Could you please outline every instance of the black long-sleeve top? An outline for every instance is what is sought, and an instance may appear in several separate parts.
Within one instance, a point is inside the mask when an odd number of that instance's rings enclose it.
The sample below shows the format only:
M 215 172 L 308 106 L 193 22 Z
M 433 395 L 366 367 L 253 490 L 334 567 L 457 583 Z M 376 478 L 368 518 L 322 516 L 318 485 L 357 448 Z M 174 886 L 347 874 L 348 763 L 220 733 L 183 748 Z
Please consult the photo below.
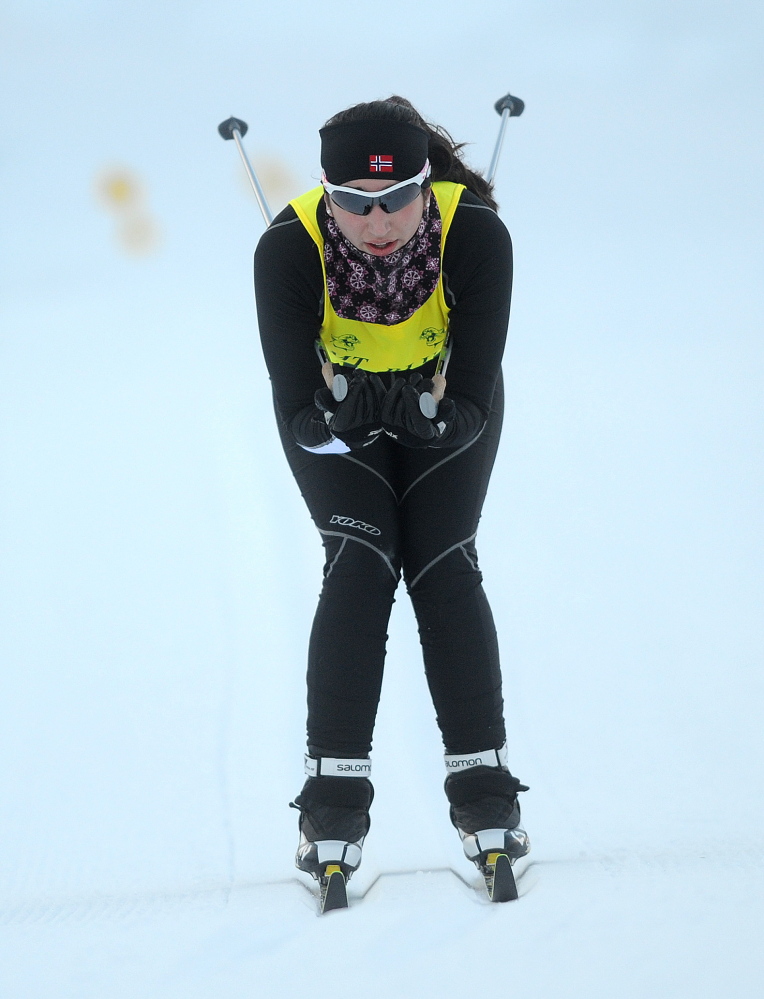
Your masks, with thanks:
M 447 372 L 447 395 L 456 403 L 456 419 L 439 446 L 458 447 L 477 434 L 487 419 L 506 339 L 512 286 L 512 247 L 509 233 L 497 215 L 473 194 L 464 190 L 447 235 L 442 267 L 444 292 L 449 311 L 452 352 Z M 278 417 L 303 447 L 313 448 L 324 444 L 331 436 L 313 401 L 316 390 L 325 385 L 314 346 L 323 320 L 323 273 L 318 248 L 290 205 L 286 207 L 261 237 L 255 253 L 254 272 L 258 320 L 264 356 L 271 380 Z M 425 377 L 434 373 L 435 360 L 418 369 Z M 319 228 L 323 223 L 325 210 L 322 202 L 318 210 Z

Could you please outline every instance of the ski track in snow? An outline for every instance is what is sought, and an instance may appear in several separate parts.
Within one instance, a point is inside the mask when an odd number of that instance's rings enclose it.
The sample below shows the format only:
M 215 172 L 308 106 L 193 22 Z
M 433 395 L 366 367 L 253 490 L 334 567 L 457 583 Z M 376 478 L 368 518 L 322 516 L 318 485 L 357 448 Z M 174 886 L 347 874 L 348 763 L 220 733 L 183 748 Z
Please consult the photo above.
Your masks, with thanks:
M 493 906 L 481 893 L 478 878 L 465 878 L 451 869 L 384 873 L 351 897 L 350 909 L 317 917 L 315 893 L 300 879 L 163 895 L 105 898 L 33 905 L 3 912 L 2 996 L 30 999 L 78 999 L 227 996 L 236 999 L 254 994 L 265 999 L 297 995 L 309 980 L 317 997 L 414 995 L 429 999 L 464 995 L 476 975 L 499 975 L 496 994 L 567 997 L 730 996 L 740 999 L 758 997 L 764 965 L 756 945 L 761 931 L 757 919 L 764 882 L 762 855 L 753 850 L 747 858 L 722 858 L 622 856 L 532 861 L 519 878 L 520 900 Z

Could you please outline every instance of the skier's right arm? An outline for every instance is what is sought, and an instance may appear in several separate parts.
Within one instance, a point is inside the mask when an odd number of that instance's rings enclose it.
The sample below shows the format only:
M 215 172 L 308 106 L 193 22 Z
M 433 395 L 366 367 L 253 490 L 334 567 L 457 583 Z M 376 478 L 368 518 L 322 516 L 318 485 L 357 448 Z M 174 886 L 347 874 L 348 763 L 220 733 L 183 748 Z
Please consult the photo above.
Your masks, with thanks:
M 315 392 L 325 384 L 314 346 L 321 325 L 323 309 L 323 274 L 317 247 L 291 207 L 287 206 L 276 218 L 260 239 L 255 253 L 254 275 L 258 322 L 263 352 L 272 385 L 277 416 L 299 444 L 308 448 L 322 448 L 334 438 L 325 419 L 314 403 Z

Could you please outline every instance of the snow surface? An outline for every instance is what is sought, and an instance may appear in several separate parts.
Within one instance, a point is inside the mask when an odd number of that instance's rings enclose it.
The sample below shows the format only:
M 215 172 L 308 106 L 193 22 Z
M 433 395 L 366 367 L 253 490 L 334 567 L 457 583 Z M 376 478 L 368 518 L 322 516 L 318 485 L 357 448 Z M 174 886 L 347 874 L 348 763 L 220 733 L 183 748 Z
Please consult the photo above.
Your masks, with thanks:
M 478 3 L 418 9 L 395 0 L 368 14 L 346 2 L 261 9 L 224 0 L 161 7 L 134 0 L 7 0 L 2 17 L 4 92 L 2 331 L 0 347 L 0 978 L 1 999 L 145 999 L 321 996 L 734 997 L 761 996 L 764 869 L 762 750 L 762 140 L 760 126 L 762 11 L 750 3 Z M 321 549 L 278 448 L 254 319 L 250 257 L 262 226 L 231 145 L 220 141 L 215 125 L 231 113 L 248 120 L 250 155 L 279 174 L 272 207 L 315 182 L 318 125 L 343 105 L 400 91 L 470 145 L 473 163 L 488 163 L 499 123 L 490 105 L 509 88 L 527 101 L 526 115 L 509 125 L 497 190 L 516 248 L 516 288 L 505 368 L 509 403 L 505 434 L 478 544 L 502 644 L 512 769 L 532 787 L 522 803 L 534 850 L 516 904 L 488 905 L 448 821 L 439 741 L 422 674 L 413 619 L 403 591 L 395 608 L 375 749 L 373 824 L 348 911 L 316 919 L 314 900 L 292 866 L 297 822 L 287 803 L 302 786 L 305 646 L 320 579 Z M 115 217 L 94 197 L 95 180 L 115 164 L 136 173 L 162 242 L 143 258 L 124 254 Z

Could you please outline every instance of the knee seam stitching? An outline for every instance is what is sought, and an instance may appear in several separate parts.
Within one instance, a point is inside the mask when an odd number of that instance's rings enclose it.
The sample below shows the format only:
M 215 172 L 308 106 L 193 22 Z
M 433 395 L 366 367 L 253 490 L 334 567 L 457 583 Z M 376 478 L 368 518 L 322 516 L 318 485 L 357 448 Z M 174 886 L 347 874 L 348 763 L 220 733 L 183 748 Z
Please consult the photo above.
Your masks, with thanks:
M 342 543 L 335 557 L 332 561 L 326 574 L 326 580 L 330 576 L 333 569 L 338 560 L 342 553 L 345 547 L 347 542 L 347 538 L 343 538 Z
M 445 550 L 428 563 L 418 574 L 409 585 L 410 590 L 417 584 L 427 571 L 428 571 L 438 562 L 447 556 L 447 555 L 471 541 L 476 537 L 477 531 L 471 536 L 460 541 Z
M 380 550 L 375 546 L 364 539 L 359 538 L 339 532 L 323 530 L 319 528 L 319 533 L 326 536 L 332 536 L 341 537 L 347 540 L 354 541 L 369 548 L 380 556 L 387 566 L 397 583 L 399 577 L 389 558 Z
M 477 561 L 472 559 L 464 546 L 464 543 L 459 546 L 464 556 L 467 560 L 470 566 L 473 570 L 477 569 Z

